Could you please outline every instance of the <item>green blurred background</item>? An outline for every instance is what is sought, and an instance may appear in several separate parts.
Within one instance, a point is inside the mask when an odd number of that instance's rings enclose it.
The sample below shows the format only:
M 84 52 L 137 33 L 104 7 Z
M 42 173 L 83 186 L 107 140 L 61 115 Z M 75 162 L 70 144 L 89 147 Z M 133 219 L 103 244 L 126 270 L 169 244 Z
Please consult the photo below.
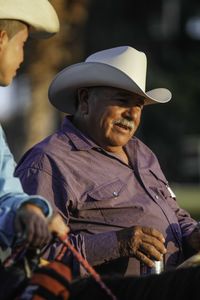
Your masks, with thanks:
M 177 200 L 180 206 L 190 212 L 191 216 L 195 219 L 200 221 L 200 186 L 198 185 L 174 184 L 176 185 L 172 185 L 172 188 L 175 194 L 176 194 Z

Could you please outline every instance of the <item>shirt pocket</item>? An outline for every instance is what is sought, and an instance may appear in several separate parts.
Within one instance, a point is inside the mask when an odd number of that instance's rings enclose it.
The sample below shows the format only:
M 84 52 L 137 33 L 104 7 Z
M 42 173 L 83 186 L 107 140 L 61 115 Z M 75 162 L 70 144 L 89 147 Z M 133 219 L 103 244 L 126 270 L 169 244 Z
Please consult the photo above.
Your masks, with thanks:
M 125 199 L 126 195 L 124 195 L 124 191 L 126 191 L 126 184 L 119 179 L 117 179 L 113 181 L 108 183 L 103 184 L 89 192 L 88 193 L 88 197 L 87 202 L 91 203 L 91 202 L 95 203 L 96 207 L 101 208 L 108 208 L 117 206 L 117 204 Z
M 143 213 L 143 206 L 139 203 L 134 203 L 133 199 L 133 195 L 130 195 L 127 187 L 127 183 L 124 182 L 119 179 L 117 179 L 111 182 L 106 183 L 93 190 L 88 193 L 88 197 L 87 202 L 83 205 L 87 205 L 87 209 L 92 209 L 96 210 L 95 220 L 103 220 L 107 224 L 120 228 L 128 227 L 132 226 L 137 223 Z
M 155 194 L 163 199 L 168 199 L 166 198 L 172 197 L 172 192 L 170 192 L 170 190 L 167 179 L 165 177 L 162 173 L 158 173 L 151 169 L 149 171 L 151 179 L 150 177 L 149 183 L 149 187 Z

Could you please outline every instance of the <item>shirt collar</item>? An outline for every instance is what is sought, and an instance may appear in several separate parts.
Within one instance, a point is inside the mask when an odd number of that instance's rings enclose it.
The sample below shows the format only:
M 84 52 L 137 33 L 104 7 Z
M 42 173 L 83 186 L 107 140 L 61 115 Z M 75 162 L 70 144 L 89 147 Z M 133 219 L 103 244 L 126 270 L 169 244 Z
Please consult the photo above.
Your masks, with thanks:
M 77 150 L 89 150 L 93 148 L 99 148 L 91 139 L 84 134 L 77 128 L 73 125 L 72 120 L 72 116 L 66 116 L 64 119 L 61 129 L 64 134 L 70 139 L 74 146 Z

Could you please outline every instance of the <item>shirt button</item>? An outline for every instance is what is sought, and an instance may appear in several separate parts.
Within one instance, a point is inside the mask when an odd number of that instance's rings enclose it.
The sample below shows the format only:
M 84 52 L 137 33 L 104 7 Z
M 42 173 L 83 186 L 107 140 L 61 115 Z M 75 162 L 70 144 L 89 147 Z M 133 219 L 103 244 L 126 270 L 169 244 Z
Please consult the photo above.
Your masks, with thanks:
M 118 192 L 114 191 L 113 194 L 114 197 L 117 197 L 118 196 Z

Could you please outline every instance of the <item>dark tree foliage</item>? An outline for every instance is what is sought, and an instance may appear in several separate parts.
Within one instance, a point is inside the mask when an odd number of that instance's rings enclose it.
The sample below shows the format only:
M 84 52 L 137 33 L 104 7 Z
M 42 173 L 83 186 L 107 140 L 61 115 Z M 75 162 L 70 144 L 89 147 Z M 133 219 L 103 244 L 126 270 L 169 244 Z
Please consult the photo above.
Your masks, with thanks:
M 143 0 L 138 1 L 128 0 L 124 1 L 120 0 L 112 0 L 106 1 L 96 0 L 91 2 L 89 16 L 86 31 L 86 38 L 87 54 L 103 49 L 123 45 L 129 45 L 146 53 L 148 59 L 147 90 L 158 87 L 165 87 L 171 89 L 173 96 L 172 101 L 168 104 L 151 106 L 145 108 L 140 129 L 138 135 L 157 155 L 160 161 L 162 168 L 170 181 L 199 181 L 200 174 L 195 169 L 192 176 L 187 175 L 187 168 L 184 167 L 189 154 L 184 151 L 183 146 L 186 136 L 190 135 L 199 137 L 200 133 L 199 117 L 200 103 L 199 99 L 200 93 L 199 77 L 200 71 L 200 40 L 194 39 L 186 33 L 187 22 L 194 16 L 200 17 L 200 4 L 198 1 L 174 0 L 153 1 Z M 194 159 L 198 159 L 199 152 Z M 198 151 L 193 148 L 193 152 Z

